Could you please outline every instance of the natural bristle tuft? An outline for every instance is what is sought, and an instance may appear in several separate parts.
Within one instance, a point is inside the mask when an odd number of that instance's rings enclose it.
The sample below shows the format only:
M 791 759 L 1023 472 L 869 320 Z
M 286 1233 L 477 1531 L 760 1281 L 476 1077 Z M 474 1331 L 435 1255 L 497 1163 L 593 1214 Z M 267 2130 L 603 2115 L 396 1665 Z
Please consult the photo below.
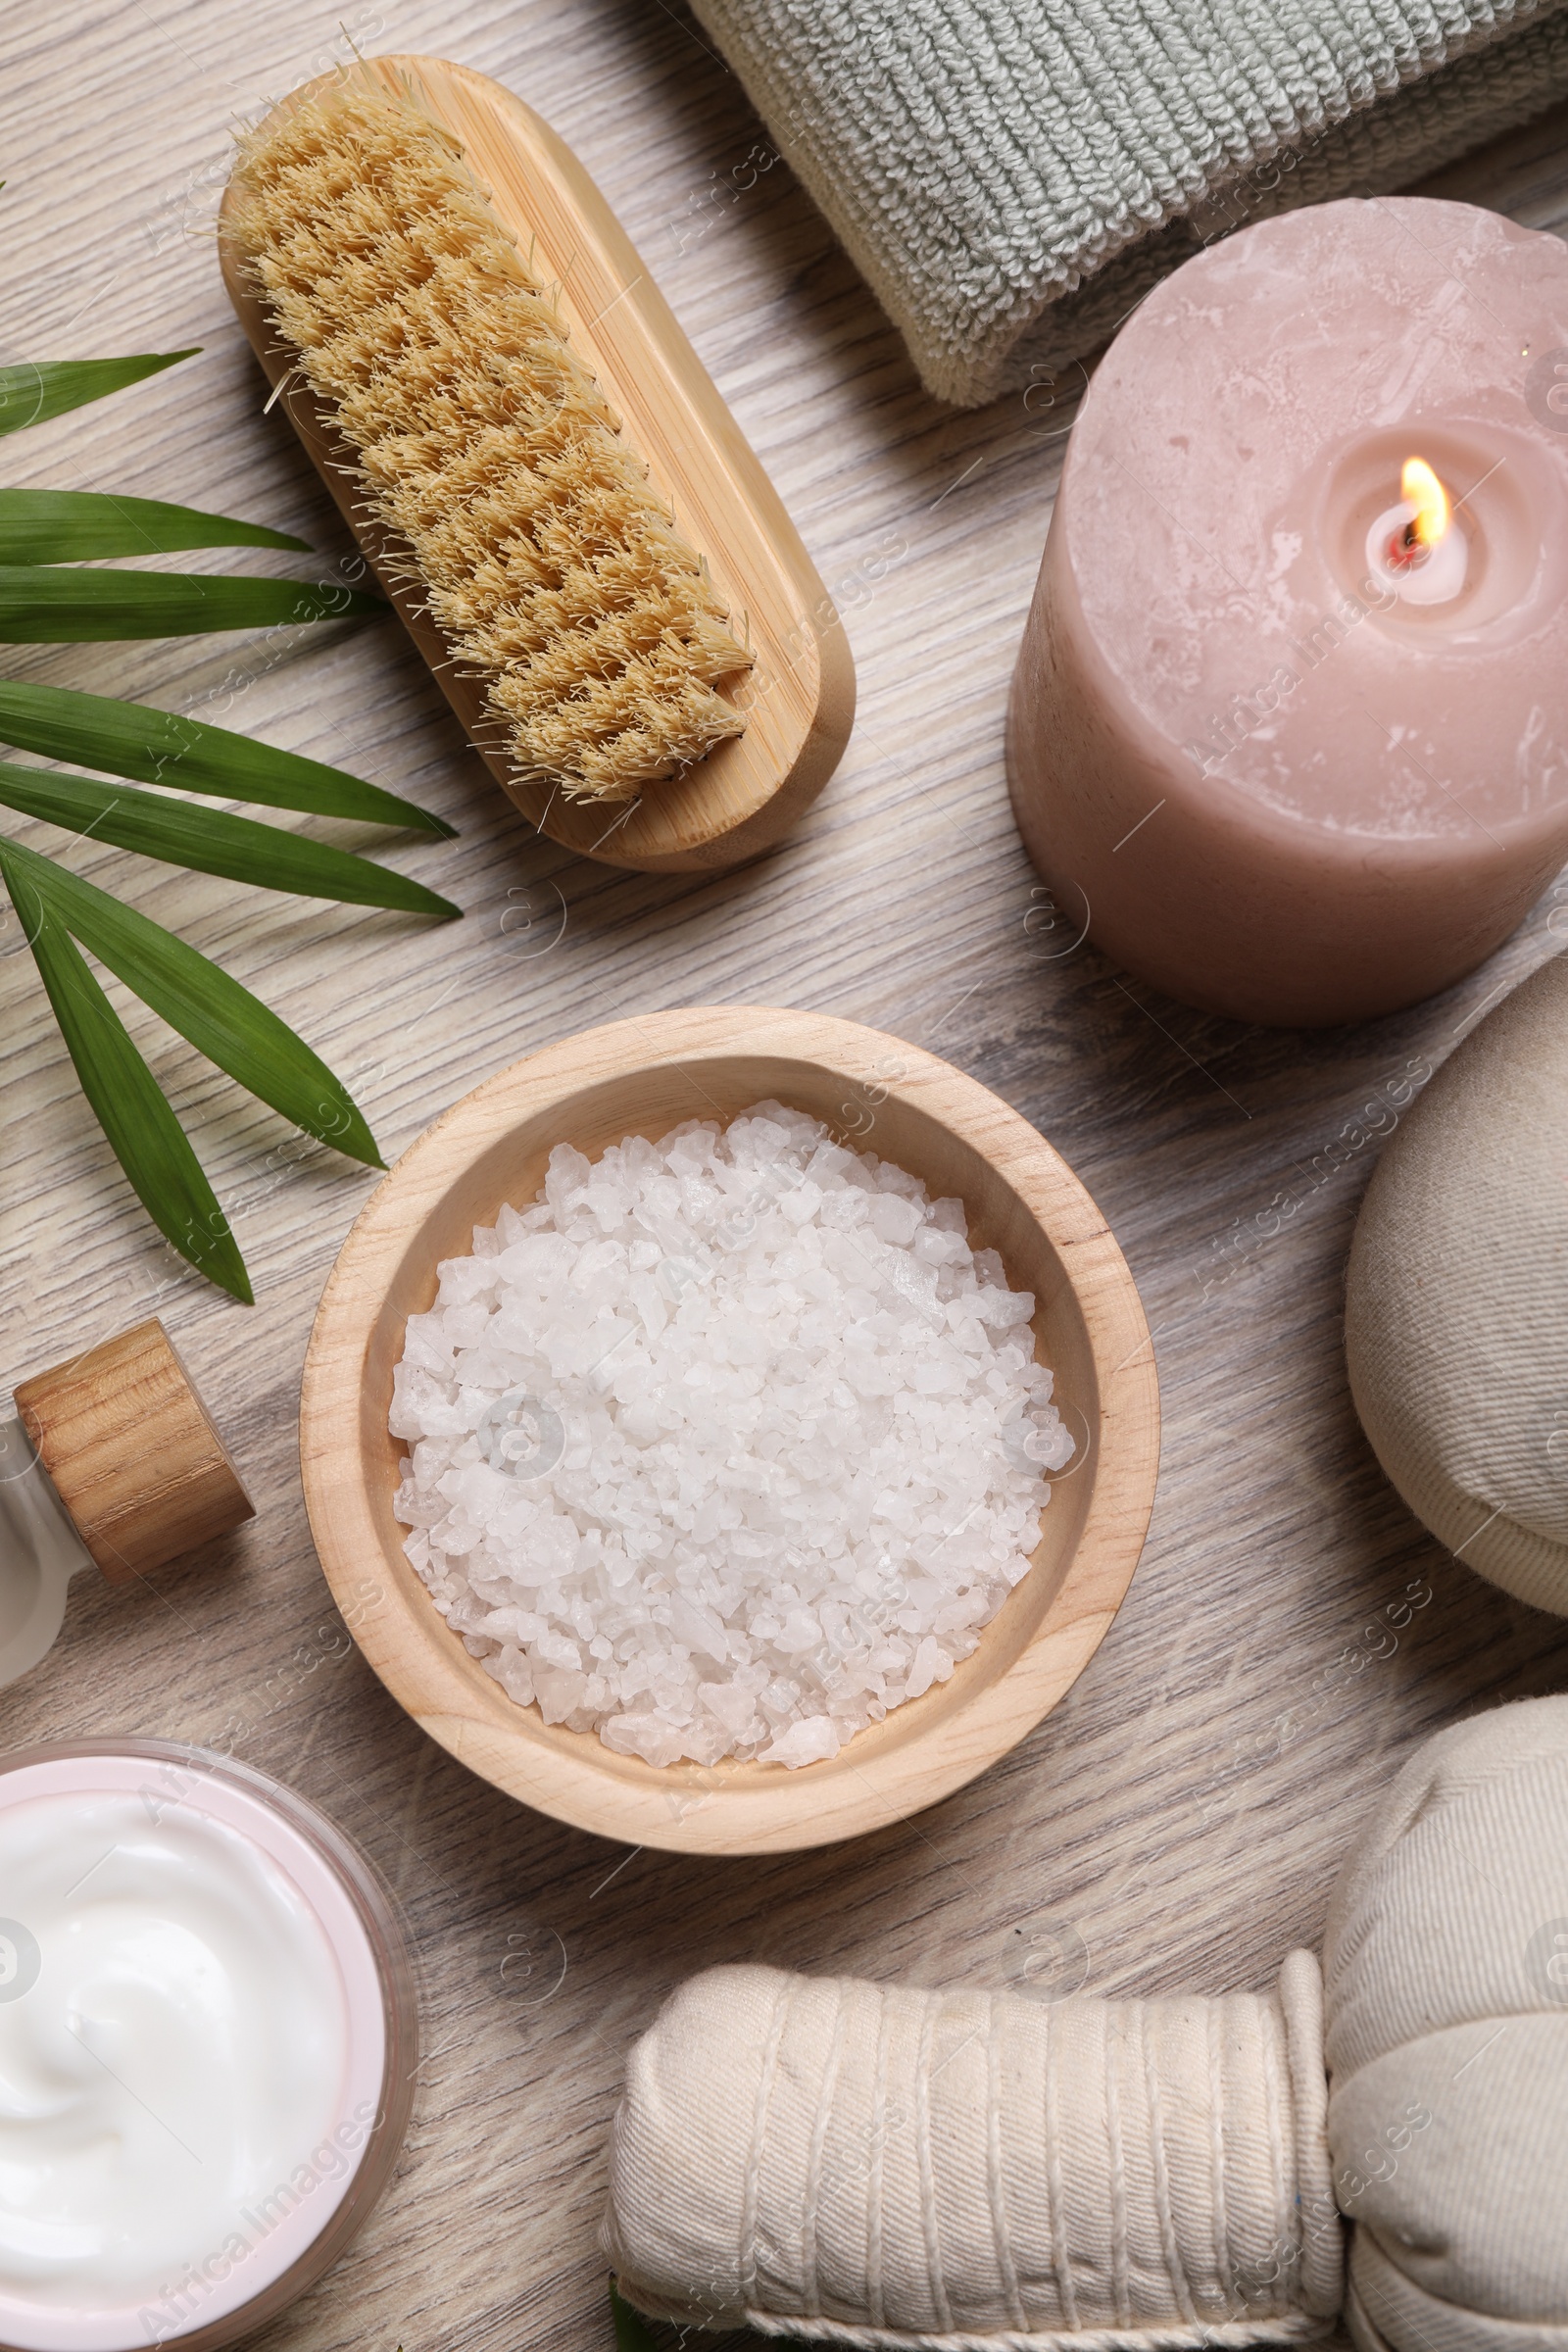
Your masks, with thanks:
M 567 797 L 624 802 L 744 731 L 743 715 L 714 689 L 751 665 L 704 565 L 651 487 L 593 376 L 575 356 L 547 288 L 531 276 L 450 135 L 416 106 L 351 74 L 242 142 L 235 177 L 234 236 L 256 285 L 313 392 L 329 406 L 358 460 L 367 504 L 411 546 L 431 613 L 459 660 L 482 676 L 509 754 L 523 779 L 552 779 Z

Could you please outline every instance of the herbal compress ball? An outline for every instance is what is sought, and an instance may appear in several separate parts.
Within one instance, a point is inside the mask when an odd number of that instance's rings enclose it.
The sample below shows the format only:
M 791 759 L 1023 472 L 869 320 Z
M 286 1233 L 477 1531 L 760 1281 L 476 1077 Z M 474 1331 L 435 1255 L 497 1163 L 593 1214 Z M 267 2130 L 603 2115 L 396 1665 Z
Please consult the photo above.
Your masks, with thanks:
M 1411 1509 L 1463 1563 L 1534 1607 L 1568 1616 L 1568 955 L 1558 954 L 1517 988 L 1459 1044 L 1382 1154 L 1357 1221 L 1347 1281 L 1347 1351 L 1351 1389 L 1365 1431 L 1388 1476 Z

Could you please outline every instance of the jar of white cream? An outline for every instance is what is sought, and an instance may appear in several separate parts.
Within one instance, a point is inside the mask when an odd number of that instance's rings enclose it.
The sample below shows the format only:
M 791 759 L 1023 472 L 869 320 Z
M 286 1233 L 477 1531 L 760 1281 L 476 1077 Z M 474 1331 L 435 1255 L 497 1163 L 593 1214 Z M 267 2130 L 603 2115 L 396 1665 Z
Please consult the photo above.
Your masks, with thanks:
M 36 1747 L 0 1759 L 0 2344 L 10 2352 L 122 2352 L 167 2341 L 199 2352 L 258 2328 L 323 2273 L 361 2225 L 390 2175 L 407 2123 L 416 2049 L 416 2006 L 407 1945 L 390 1898 L 367 1861 L 322 1814 L 266 1776 L 197 1748 L 130 1740 Z

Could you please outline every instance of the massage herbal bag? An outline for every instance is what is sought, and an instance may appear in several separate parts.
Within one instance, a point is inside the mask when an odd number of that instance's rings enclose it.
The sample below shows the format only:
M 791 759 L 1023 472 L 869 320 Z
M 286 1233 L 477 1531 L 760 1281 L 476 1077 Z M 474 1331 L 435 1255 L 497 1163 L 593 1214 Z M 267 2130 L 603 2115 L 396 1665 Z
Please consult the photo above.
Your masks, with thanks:
M 605 2241 L 624 2294 L 651 2315 L 863 2344 L 1162 2346 L 1284 2342 L 1328 2333 L 1342 2311 L 1362 2352 L 1543 2352 L 1568 2344 L 1568 1696 L 1505 1706 L 1429 1740 L 1379 1800 L 1335 1887 L 1322 1959 L 1293 1951 L 1269 1993 L 1045 2001 L 986 1988 L 935 1992 L 755 1967 L 715 1968 L 682 1986 L 636 2047 L 614 2131 Z

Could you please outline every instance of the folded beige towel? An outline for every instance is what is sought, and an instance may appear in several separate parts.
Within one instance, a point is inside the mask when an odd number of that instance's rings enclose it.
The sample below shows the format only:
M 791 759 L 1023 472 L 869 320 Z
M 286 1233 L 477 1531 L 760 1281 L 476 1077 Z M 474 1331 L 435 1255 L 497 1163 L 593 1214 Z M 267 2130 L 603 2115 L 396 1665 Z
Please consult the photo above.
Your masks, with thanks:
M 1292 1953 L 1273 1993 L 1118 2001 L 1074 1996 L 1051 2003 L 984 1989 L 932 1992 L 760 1968 L 715 1968 L 683 1986 L 635 2048 L 615 2128 L 605 2241 L 624 2293 L 644 2310 L 685 2322 L 931 2352 L 1132 2352 L 1297 2341 L 1326 2333 L 1342 2306 L 1362 2352 L 1568 2352 L 1568 1696 L 1504 1706 L 1431 1739 L 1381 1794 L 1335 1888 L 1322 1961 Z
M 1051 372 L 1102 343 L 1152 283 L 1216 232 L 1290 205 L 1403 186 L 1568 94 L 1568 28 L 1563 0 L 692 0 L 701 22 L 729 60 L 768 127 L 904 336 L 930 391 L 966 407 Z

